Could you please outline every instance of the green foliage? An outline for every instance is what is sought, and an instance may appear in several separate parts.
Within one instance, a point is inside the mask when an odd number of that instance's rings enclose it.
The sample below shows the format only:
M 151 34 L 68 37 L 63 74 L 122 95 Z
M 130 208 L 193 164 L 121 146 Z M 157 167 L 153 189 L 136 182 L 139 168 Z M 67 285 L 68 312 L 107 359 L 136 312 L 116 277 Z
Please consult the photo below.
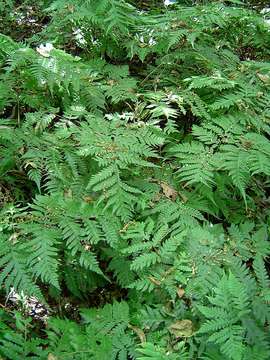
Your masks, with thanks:
M 260 11 L 264 1 L 178 1 L 165 6 L 162 1 L 138 1 L 95 0 L 19 2 L 0 1 L 0 192 L 0 357 L 9 360 L 24 359 L 163 360 L 167 359 L 248 360 L 270 358 L 269 200 L 270 186 L 270 121 L 269 102 L 270 68 L 269 11 Z M 27 308 L 30 301 L 41 303 L 49 309 L 46 320 Z

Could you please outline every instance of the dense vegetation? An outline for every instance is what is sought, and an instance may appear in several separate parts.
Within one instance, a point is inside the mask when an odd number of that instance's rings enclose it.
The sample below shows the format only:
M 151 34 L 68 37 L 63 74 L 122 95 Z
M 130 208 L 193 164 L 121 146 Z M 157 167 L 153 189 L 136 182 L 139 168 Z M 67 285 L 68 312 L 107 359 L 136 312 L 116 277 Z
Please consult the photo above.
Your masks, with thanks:
M 270 281 L 269 277 L 270 175 L 270 11 L 262 10 L 265 1 L 179 1 L 165 6 L 162 1 L 83 0 L 22 1 L 0 0 L 0 206 L 0 306 L 0 359 L 12 359 L 177 360 L 201 359 L 206 360 L 266 360 L 270 358 Z M 29 306 L 36 303 L 36 311 Z

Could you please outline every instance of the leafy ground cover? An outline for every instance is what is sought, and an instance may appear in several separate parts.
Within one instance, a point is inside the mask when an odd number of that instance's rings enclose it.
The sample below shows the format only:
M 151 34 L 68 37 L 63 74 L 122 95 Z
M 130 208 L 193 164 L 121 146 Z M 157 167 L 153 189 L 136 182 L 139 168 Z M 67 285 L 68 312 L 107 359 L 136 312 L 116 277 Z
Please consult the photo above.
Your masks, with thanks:
M 264 7 L 267 2 L 223 1 L 153 1 L 91 0 L 22 1 L 0 0 L 0 206 L 0 297 L 0 359 L 95 360 L 181 360 L 186 359 L 221 360 L 266 360 L 270 358 L 269 216 L 270 212 L 270 110 L 269 106 L 270 62 L 270 9 Z

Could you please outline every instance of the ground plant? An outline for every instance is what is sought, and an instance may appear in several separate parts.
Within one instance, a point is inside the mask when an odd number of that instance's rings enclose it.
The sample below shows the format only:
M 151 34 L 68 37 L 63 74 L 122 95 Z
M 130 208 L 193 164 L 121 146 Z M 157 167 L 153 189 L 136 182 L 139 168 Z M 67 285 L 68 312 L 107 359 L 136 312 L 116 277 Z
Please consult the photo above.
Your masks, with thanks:
M 266 1 L 183 1 L 65 0 L 23 1 L 1 0 L 0 5 L 0 359 L 95 360 L 268 360 L 270 356 L 270 280 L 269 276 L 270 180 L 270 12 Z

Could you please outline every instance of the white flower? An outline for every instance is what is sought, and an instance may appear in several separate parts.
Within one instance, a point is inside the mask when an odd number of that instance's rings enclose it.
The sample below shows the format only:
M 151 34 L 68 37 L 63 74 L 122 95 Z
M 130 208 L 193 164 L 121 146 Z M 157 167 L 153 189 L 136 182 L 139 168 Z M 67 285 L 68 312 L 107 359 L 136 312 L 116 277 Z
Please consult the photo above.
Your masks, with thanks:
M 47 43 L 44 45 L 42 44 L 38 47 L 36 49 L 39 54 L 45 57 L 49 57 L 50 56 L 50 52 L 54 49 L 53 45 L 51 43 Z
M 74 30 L 73 33 L 75 35 L 82 35 L 82 30 L 78 28 L 79 29 Z
M 106 119 L 111 120 L 113 119 L 113 116 L 110 114 L 106 114 L 105 117 Z
M 99 42 L 96 38 L 95 40 L 93 36 L 91 36 L 91 41 L 93 45 L 99 45 Z
M 270 12 L 270 8 L 265 8 L 263 9 L 262 9 L 260 13 L 262 14 L 266 14 Z
M 54 73 L 58 73 L 59 71 L 57 64 L 57 62 L 55 58 L 50 57 L 49 59 L 42 59 L 41 64 L 43 67 Z
M 77 28 L 79 29 L 76 29 L 73 33 L 75 36 L 75 40 L 81 45 L 85 45 L 87 42 L 84 37 L 84 35 L 81 29 Z
M 121 114 L 118 114 L 119 119 L 130 120 L 133 118 L 134 114 L 135 113 L 130 112 L 126 112 L 125 114 L 125 112 Z
M 140 36 L 139 41 L 142 43 L 144 43 L 144 37 L 142 36 Z
M 38 299 L 32 296 L 30 297 L 24 294 L 23 290 L 19 293 L 17 293 L 14 288 L 15 287 L 11 287 L 8 295 L 6 299 L 6 304 L 9 301 L 20 308 L 22 306 L 28 315 L 38 320 L 44 321 L 46 322 L 50 313 L 44 304 L 40 303 Z
M 6 302 L 10 301 L 15 302 L 15 303 L 21 301 L 19 302 L 25 303 L 26 299 L 27 298 L 23 292 L 22 290 L 20 294 L 19 294 L 15 291 L 14 287 L 11 287 L 7 297 Z
M 152 36 L 149 40 L 148 44 L 150 45 L 148 46 L 152 46 L 156 45 L 156 42 Z
M 179 96 L 178 95 L 170 94 L 169 94 L 167 98 L 168 98 L 169 102 L 177 102 L 179 100 Z
M 164 6 L 168 6 L 174 4 L 175 2 L 175 0 L 164 0 Z

